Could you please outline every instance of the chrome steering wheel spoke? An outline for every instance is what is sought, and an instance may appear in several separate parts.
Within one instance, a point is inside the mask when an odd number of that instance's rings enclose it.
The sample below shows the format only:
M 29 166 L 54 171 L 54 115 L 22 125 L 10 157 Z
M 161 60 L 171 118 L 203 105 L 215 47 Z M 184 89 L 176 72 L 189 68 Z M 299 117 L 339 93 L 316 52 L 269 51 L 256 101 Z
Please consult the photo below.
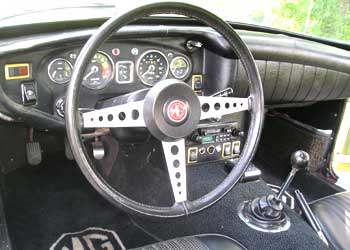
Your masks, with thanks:
M 225 115 L 236 113 L 247 110 L 249 110 L 249 98 L 224 97 L 223 97 L 198 96 L 201 106 L 201 113 L 200 120 L 203 120 L 211 118 L 220 118 Z
M 168 142 L 162 141 L 163 151 L 166 162 L 167 167 L 169 176 L 175 201 L 177 203 L 183 202 L 187 200 L 187 182 L 186 171 L 185 148 L 185 139 L 181 139 L 173 142 Z
M 137 102 L 132 102 L 115 106 L 92 111 L 83 113 L 82 115 L 83 119 L 83 128 L 105 128 L 128 127 L 146 127 L 143 115 L 143 109 L 144 101 L 135 101 Z

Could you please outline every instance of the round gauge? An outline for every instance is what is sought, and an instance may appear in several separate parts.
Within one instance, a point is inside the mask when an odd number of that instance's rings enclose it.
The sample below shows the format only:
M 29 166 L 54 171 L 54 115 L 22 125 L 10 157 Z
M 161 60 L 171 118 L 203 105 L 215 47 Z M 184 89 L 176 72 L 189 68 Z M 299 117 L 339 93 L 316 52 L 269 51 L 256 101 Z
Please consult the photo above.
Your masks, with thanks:
M 154 85 L 160 81 L 166 78 L 169 70 L 168 61 L 166 57 L 162 52 L 155 50 L 149 50 L 142 54 L 139 59 L 137 63 L 137 74 L 141 81 L 145 84 L 149 86 L 153 86 Z
M 82 84 L 86 87 L 90 89 L 101 89 L 105 87 L 110 81 L 112 79 L 113 71 L 113 66 L 114 68 L 112 61 L 109 57 L 109 56 L 102 52 L 97 52 L 91 60 L 91 61 L 86 70 L 84 75 Z
M 171 72 L 174 77 L 178 79 L 182 79 L 185 78 L 190 70 L 190 65 L 188 59 L 182 56 L 177 56 L 171 61 L 170 68 Z
M 72 74 L 72 65 L 68 60 L 61 58 L 57 58 L 50 62 L 49 66 L 48 67 L 48 75 L 50 79 L 54 82 L 58 84 L 63 84 L 67 83 L 70 79 Z

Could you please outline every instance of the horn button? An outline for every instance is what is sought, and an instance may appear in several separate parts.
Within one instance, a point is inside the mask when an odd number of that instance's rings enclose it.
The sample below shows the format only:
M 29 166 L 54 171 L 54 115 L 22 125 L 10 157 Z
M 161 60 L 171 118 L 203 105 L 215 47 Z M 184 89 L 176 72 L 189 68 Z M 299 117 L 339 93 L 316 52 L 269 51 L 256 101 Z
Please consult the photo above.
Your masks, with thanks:
M 186 122 L 190 112 L 188 102 L 185 100 L 178 99 L 174 98 L 170 98 L 168 102 L 166 102 L 163 108 L 163 114 L 166 121 L 170 124 L 176 126 L 178 126 Z
M 190 86 L 181 81 L 173 79 L 169 79 L 157 83 L 146 95 L 144 103 L 144 119 L 147 127 L 151 134 L 157 138 L 164 141 L 171 141 L 188 136 L 192 131 L 196 129 L 200 119 L 200 103 L 197 96 Z

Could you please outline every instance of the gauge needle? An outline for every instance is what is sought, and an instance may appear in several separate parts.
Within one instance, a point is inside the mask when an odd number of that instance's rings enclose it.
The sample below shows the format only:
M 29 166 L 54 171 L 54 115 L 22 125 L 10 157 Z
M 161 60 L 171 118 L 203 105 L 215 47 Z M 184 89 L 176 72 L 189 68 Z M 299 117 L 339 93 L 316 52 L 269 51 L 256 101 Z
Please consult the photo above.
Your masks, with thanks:
M 148 74 L 150 73 L 154 73 L 155 69 L 155 66 L 154 65 L 150 65 L 145 73 L 142 74 L 142 78 L 143 77 Z
M 99 68 L 96 66 L 92 66 L 89 73 L 84 77 L 84 80 L 87 80 L 88 78 L 89 77 L 93 74 L 98 72 Z

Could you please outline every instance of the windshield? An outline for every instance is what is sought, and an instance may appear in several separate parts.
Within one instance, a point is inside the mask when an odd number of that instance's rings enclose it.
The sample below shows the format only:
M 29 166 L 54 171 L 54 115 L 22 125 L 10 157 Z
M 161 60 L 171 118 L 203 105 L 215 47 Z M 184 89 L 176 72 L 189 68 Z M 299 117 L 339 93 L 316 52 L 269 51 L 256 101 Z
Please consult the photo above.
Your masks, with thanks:
M 203 7 L 223 18 L 228 21 L 240 22 L 265 26 L 300 33 L 346 42 L 350 42 L 350 0 L 243 0 L 186 0 L 180 2 L 186 2 Z M 85 18 L 108 17 L 113 15 L 122 13 L 126 10 L 133 8 L 137 6 L 158 1 L 152 0 L 62 0 L 57 1 L 49 0 L 20 0 L 14 1 L 6 0 L 6 4 L 2 4 L 0 16 L 0 27 L 4 26 L 28 23 L 34 23 L 48 21 L 58 21 L 64 19 L 69 20 Z

